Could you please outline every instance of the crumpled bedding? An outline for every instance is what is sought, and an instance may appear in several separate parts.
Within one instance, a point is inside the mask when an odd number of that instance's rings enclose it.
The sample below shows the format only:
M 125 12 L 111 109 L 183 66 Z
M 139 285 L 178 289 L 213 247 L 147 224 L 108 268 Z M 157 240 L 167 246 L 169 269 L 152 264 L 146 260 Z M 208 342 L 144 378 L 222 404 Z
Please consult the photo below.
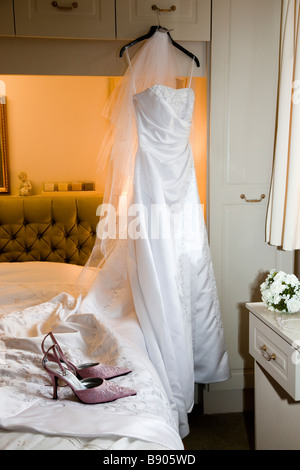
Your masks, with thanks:
M 125 310 L 112 318 L 103 313 L 80 313 L 79 306 L 82 299 L 72 291 L 79 267 L 75 266 L 36 262 L 30 263 L 0 263 L 0 449 L 135 449 L 184 449 L 178 433 L 176 414 L 171 407 L 160 380 L 147 355 L 142 333 L 134 312 Z M 43 338 L 51 329 L 54 333 L 66 355 L 73 363 L 96 362 L 128 367 L 133 370 L 129 375 L 113 379 L 118 385 L 133 388 L 138 395 L 120 399 L 110 403 L 89 405 L 79 402 L 69 387 L 59 387 L 58 400 L 52 400 L 52 387 L 47 373 L 42 367 L 42 354 L 40 346 Z M 114 292 L 111 307 L 114 311 L 113 301 L 122 304 L 122 286 L 118 292 Z

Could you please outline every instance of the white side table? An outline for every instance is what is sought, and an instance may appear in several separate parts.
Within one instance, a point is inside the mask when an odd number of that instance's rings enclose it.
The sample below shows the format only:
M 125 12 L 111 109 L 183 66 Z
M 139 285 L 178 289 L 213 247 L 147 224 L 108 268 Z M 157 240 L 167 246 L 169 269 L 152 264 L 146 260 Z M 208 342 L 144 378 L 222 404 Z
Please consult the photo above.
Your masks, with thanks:
M 292 315 L 285 315 L 268 311 L 262 303 L 248 303 L 247 307 L 250 313 L 249 342 L 249 351 L 255 360 L 255 441 L 257 450 L 300 450 L 300 314 Z M 278 316 L 289 321 L 279 326 L 278 321 Z

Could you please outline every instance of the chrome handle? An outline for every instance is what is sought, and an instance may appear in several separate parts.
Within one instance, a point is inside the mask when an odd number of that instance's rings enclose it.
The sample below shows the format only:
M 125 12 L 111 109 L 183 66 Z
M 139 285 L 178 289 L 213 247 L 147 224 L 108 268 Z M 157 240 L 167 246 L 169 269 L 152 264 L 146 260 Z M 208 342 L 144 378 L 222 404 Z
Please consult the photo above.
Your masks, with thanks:
M 246 194 L 242 194 L 240 197 L 240 198 L 245 200 L 245 202 L 250 203 L 258 203 L 262 202 L 265 198 L 266 197 L 265 194 L 262 194 L 260 198 L 261 199 L 246 199 L 248 198 L 244 195 Z
M 261 348 L 262 354 L 265 359 L 269 362 L 272 360 L 276 361 L 276 355 L 275 353 L 271 354 L 270 355 L 267 351 L 267 346 L 265 345 L 264 344 Z
M 71 6 L 60 6 L 57 1 L 53 1 L 52 4 L 52 6 L 61 10 L 68 11 L 72 10 L 79 7 L 79 4 L 77 2 L 73 2 Z
M 174 5 L 171 6 L 170 9 L 161 9 L 156 5 L 152 5 L 152 10 L 157 11 L 160 13 L 161 12 L 171 12 L 176 10 L 176 6 Z

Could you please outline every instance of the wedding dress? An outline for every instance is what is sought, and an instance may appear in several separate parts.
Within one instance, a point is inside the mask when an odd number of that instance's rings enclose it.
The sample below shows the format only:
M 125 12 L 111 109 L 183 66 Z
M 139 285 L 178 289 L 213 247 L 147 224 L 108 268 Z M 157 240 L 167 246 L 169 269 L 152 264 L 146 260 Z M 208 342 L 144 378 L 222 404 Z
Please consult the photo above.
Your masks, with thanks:
M 137 131 L 138 144 L 133 171 L 133 192 L 128 211 L 128 237 L 125 244 L 116 245 L 115 260 L 126 258 L 128 278 L 124 279 L 116 270 L 114 278 L 109 261 L 105 264 L 84 302 L 85 311 L 104 304 L 109 288 L 104 293 L 100 283 L 111 284 L 114 299 L 119 298 L 118 305 L 120 310 L 135 311 L 140 323 L 149 355 L 169 396 L 170 402 L 177 413 L 181 437 L 188 434 L 188 424 L 187 413 L 192 409 L 194 400 L 194 383 L 210 383 L 224 381 L 231 377 L 223 330 L 215 281 L 204 219 L 198 193 L 193 157 L 189 141 L 194 103 L 194 93 L 191 87 L 178 89 L 161 84 L 155 84 L 139 92 L 132 73 L 134 95 L 130 97 L 133 105 Z M 165 34 L 156 32 L 161 46 L 168 40 Z M 128 70 L 133 70 L 130 62 Z
M 143 236 L 130 242 L 134 262 L 130 277 L 136 311 L 144 332 L 151 330 L 157 341 L 152 341 L 151 335 L 145 334 L 149 354 L 155 364 L 162 364 L 167 373 L 171 388 L 185 410 L 189 410 L 193 407 L 194 392 L 193 383 L 209 383 L 227 380 L 230 376 L 227 353 L 225 347 L 217 293 L 204 221 L 198 195 L 194 165 L 189 139 L 194 98 L 193 90 L 189 88 L 175 90 L 158 84 L 134 97 L 140 145 L 136 157 L 134 202 L 140 206 L 139 220 Z M 156 342 L 160 345 L 157 351 Z

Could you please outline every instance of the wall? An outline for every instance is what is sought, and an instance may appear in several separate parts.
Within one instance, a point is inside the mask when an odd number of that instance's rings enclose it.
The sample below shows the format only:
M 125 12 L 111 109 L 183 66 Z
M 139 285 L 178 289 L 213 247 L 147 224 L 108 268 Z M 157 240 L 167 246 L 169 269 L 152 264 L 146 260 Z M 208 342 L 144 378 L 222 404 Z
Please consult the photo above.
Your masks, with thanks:
M 108 96 L 109 80 L 105 77 L 19 76 L 10 75 L 0 77 L 6 83 L 9 163 L 10 170 L 11 194 L 17 194 L 17 174 L 21 171 L 26 171 L 34 186 L 34 193 L 41 193 L 43 181 L 53 181 L 91 180 L 95 179 L 97 157 L 101 140 L 101 134 L 105 121 L 102 115 L 103 106 Z M 98 189 L 102 190 L 104 182 L 100 178 Z
M 25 171 L 33 184 L 33 194 L 40 194 L 43 188 L 42 183 L 48 181 L 63 182 L 96 180 L 97 159 L 106 121 L 102 113 L 114 82 L 110 77 L 84 76 L 10 75 L 0 75 L 6 85 L 8 132 L 8 144 L 11 190 L 11 194 L 15 195 L 18 191 L 18 180 L 17 176 L 20 171 Z M 207 78 L 198 78 L 194 80 L 196 98 L 194 129 L 192 140 L 195 151 L 195 159 L 200 196 L 204 205 L 206 201 L 207 122 Z M 105 175 L 98 175 L 96 189 L 102 193 L 105 186 Z
M 19 171 L 27 171 L 29 178 L 33 181 L 35 193 L 40 193 L 43 181 L 51 181 L 95 179 L 96 164 L 104 123 L 102 112 L 111 84 L 106 76 L 123 76 L 126 67 L 124 60 L 119 58 L 119 51 L 127 41 L 109 41 L 0 37 L 0 80 L 5 80 L 7 97 L 9 157 L 12 194 L 17 194 L 17 175 Z M 206 93 L 206 78 L 198 78 L 196 107 L 203 110 L 195 125 L 197 142 L 194 141 L 196 152 L 195 156 L 201 200 L 205 204 L 206 196 L 207 124 Z M 201 68 L 194 68 L 194 76 L 205 77 L 207 73 L 206 66 L 206 43 L 196 42 L 183 42 L 184 47 L 194 52 L 200 60 Z M 189 69 L 190 59 L 176 49 L 178 63 L 183 77 Z M 101 177 L 97 189 L 102 193 L 105 183 L 105 175 Z M 130 48 L 130 54 L 134 56 L 140 45 Z

